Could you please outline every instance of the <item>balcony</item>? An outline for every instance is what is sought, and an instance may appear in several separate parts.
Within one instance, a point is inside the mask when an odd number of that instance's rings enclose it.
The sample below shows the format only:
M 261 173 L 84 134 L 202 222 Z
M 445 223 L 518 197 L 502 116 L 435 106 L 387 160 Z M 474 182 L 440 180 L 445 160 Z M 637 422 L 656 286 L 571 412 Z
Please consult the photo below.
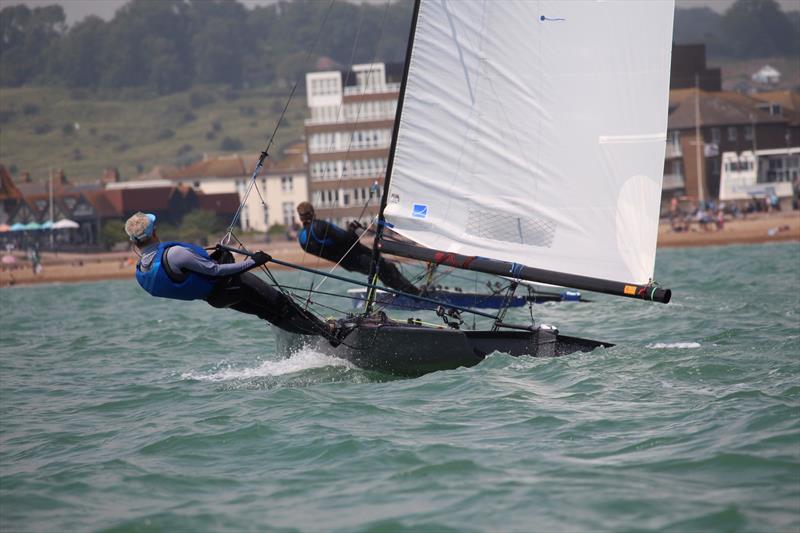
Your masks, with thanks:
M 370 86 L 366 87 L 358 85 L 356 86 L 346 86 L 343 93 L 346 96 L 353 96 L 371 94 L 376 94 L 396 92 L 400 91 L 400 83 L 387 83 L 379 86 Z
M 685 182 L 683 174 L 664 174 L 663 178 L 663 182 L 662 189 L 666 191 L 667 190 L 672 190 L 681 189 L 685 188 Z
M 669 159 L 682 157 L 682 152 L 681 147 L 679 143 L 666 143 L 666 152 L 665 159 Z
M 388 150 L 391 145 L 391 141 L 385 141 L 383 142 L 371 142 L 373 143 L 364 142 L 352 143 L 352 145 L 343 147 L 338 145 L 330 146 L 309 146 L 309 154 L 349 154 L 353 152 L 368 150 Z
M 304 124 L 306 126 L 332 125 L 336 124 L 347 125 L 359 124 L 367 122 L 385 121 L 389 120 L 394 121 L 395 117 L 395 113 L 371 113 L 363 112 L 353 116 L 339 116 L 334 119 L 305 119 Z

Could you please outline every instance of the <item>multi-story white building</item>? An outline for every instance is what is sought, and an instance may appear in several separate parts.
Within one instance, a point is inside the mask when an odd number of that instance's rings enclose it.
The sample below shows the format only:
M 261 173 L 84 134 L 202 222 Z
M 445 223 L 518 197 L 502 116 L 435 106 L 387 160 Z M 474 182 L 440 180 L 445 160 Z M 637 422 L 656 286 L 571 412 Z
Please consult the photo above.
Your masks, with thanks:
M 722 164 L 720 194 L 720 200 L 733 201 L 745 201 L 755 198 L 768 198 L 774 194 L 787 210 L 791 205 L 794 184 L 800 177 L 800 146 L 779 149 L 747 150 L 740 153 L 734 152 L 726 152 L 722 154 Z
M 271 226 L 278 224 L 289 228 L 299 221 L 296 215 L 296 205 L 308 199 L 306 152 L 305 144 L 297 143 L 284 150 L 282 159 L 276 161 L 271 159 L 267 160 L 256 182 L 257 189 L 253 188 L 250 192 L 240 214 L 239 225 L 242 230 L 266 232 Z M 238 193 L 240 202 L 246 195 L 253 169 L 258 159 L 259 154 L 243 155 L 234 155 L 205 158 L 201 161 L 179 170 L 170 176 L 171 181 L 190 185 L 206 194 L 233 192 Z
M 373 64 L 354 65 L 350 71 L 329 71 L 306 74 L 307 99 L 310 117 L 305 122 L 308 156 L 310 198 L 319 217 L 339 223 L 343 223 L 362 214 L 366 218 L 376 215 L 379 207 L 391 140 L 402 74 L 402 65 Z

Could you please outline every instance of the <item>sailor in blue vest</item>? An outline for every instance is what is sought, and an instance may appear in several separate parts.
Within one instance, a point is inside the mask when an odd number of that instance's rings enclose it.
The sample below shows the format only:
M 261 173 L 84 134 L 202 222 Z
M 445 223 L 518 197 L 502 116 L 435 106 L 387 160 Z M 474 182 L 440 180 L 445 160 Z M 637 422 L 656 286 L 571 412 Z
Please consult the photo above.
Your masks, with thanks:
M 365 275 L 369 275 L 372 258 L 372 251 L 359 242 L 359 236 L 355 231 L 358 223 L 354 223 L 346 230 L 323 220 L 315 219 L 315 212 L 313 206 L 308 202 L 302 202 L 296 207 L 303 226 L 302 230 L 298 233 L 298 241 L 305 252 L 318 256 L 338 264 L 348 271 L 358 272 Z M 404 277 L 394 263 L 385 260 L 380 258 L 378 273 L 379 279 L 388 287 L 410 294 L 419 294 L 420 290 Z
M 202 247 L 182 242 L 161 242 L 157 236 L 155 215 L 138 212 L 130 217 L 125 224 L 125 231 L 138 250 L 140 258 L 136 266 L 136 278 L 140 286 L 153 296 L 180 300 L 192 300 L 201 299 L 218 308 L 228 307 L 241 312 L 255 315 L 289 332 L 303 334 L 316 334 L 334 338 L 334 323 L 325 323 L 303 309 L 281 292 L 267 284 L 259 277 L 247 271 L 268 262 L 272 257 L 260 251 L 241 262 L 235 264 L 231 255 L 217 263 Z

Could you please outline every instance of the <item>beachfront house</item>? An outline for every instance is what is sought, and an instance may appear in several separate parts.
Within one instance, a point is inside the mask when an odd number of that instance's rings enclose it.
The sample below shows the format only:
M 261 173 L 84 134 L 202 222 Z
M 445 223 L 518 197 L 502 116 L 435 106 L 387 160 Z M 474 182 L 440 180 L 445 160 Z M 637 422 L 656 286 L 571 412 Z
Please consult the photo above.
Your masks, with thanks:
M 720 200 L 720 187 L 723 165 L 723 154 L 765 150 L 785 150 L 800 146 L 800 113 L 794 106 L 798 99 L 796 94 L 785 91 L 774 93 L 767 97 L 722 91 L 709 92 L 692 88 L 672 90 L 670 94 L 667 141 L 665 159 L 664 202 L 676 196 L 689 196 L 699 201 Z
M 260 154 L 241 155 L 237 154 L 212 157 L 206 156 L 202 160 L 176 171 L 169 176 L 169 180 L 176 185 L 188 185 L 205 194 L 235 194 L 238 200 L 237 205 L 245 199 L 238 222 L 239 227 L 244 230 L 264 232 L 274 226 L 292 227 L 297 221 L 295 211 L 297 204 L 308 199 L 305 147 L 304 143 L 295 143 L 284 150 L 280 160 L 268 158 L 253 188 L 249 190 L 252 172 Z

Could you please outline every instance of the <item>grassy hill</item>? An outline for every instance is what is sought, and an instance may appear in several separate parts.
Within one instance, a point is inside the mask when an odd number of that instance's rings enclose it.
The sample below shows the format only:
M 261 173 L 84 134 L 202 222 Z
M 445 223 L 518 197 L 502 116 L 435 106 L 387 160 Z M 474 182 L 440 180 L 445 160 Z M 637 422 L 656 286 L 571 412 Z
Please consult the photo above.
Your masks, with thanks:
M 249 153 L 263 150 L 276 124 L 289 92 L 268 87 L 236 91 L 226 87 L 204 86 L 186 92 L 159 97 L 144 95 L 131 91 L 105 97 L 68 89 L 31 87 L 0 90 L 0 161 L 18 177 L 23 172 L 30 172 L 34 180 L 46 180 L 50 170 L 63 169 L 71 181 L 80 182 L 98 180 L 106 167 L 117 167 L 124 178 L 131 178 L 157 164 L 186 164 L 205 154 Z M 299 89 L 292 101 L 271 152 L 277 155 L 281 147 L 301 136 L 307 112 L 304 92 Z

